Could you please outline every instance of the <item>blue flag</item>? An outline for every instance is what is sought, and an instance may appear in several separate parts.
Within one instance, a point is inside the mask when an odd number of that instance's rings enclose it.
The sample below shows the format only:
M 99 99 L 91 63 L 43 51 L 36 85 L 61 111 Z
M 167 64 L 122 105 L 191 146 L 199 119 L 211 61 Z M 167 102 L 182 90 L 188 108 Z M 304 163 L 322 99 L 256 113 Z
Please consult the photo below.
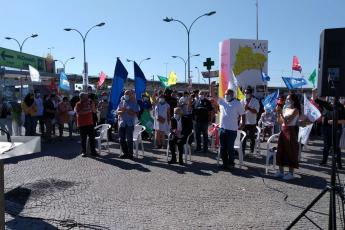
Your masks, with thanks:
M 70 84 L 66 75 L 64 72 L 61 72 L 60 75 L 60 79 L 59 88 L 66 91 L 70 91 Z
M 140 100 L 143 93 L 145 93 L 146 89 L 146 79 L 143 72 L 142 71 L 136 62 L 134 62 L 134 72 L 135 84 L 135 88 L 136 100 Z
M 266 74 L 267 73 L 261 72 L 262 81 L 266 82 L 269 81 L 270 81 L 270 77 Z
M 110 124 L 114 123 L 114 114 L 117 109 L 118 106 L 122 95 L 123 95 L 123 91 L 124 85 L 128 75 L 127 71 L 122 63 L 118 57 L 117 59 L 114 75 L 112 83 L 111 94 L 110 94 L 108 110 L 107 117 L 107 122 L 112 123 Z
M 279 90 L 277 90 L 277 91 L 265 97 L 265 98 L 262 103 L 266 111 L 270 112 L 274 110 L 276 106 L 277 101 L 279 96 Z
M 303 86 L 303 85 L 307 85 L 307 81 L 303 78 L 291 77 L 282 77 L 283 80 L 289 90 L 299 88 Z

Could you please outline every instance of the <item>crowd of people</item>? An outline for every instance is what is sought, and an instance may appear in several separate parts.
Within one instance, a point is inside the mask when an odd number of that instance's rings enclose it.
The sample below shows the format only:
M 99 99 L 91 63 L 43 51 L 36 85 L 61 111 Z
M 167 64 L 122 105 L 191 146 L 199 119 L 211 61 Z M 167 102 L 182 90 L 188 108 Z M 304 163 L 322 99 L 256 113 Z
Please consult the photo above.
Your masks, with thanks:
M 290 92 L 286 97 L 281 96 L 277 102 L 276 108 L 271 110 L 265 110 L 260 99 L 255 97 L 252 88 L 248 87 L 244 90 L 245 98 L 240 101 L 231 89 L 227 90 L 223 98 L 218 98 L 218 94 L 213 89 L 211 92 L 195 90 L 191 92 L 177 92 L 168 88 L 152 94 L 144 93 L 137 99 L 134 90 L 125 90 L 117 108 L 114 112 L 114 119 L 110 121 L 108 116 L 109 96 L 105 91 L 98 98 L 90 87 L 86 93 L 75 92 L 71 98 L 54 94 L 41 96 L 38 90 L 27 94 L 21 104 L 4 102 L 4 98 L 0 98 L 0 123 L 8 129 L 11 135 L 22 135 L 22 125 L 25 129 L 25 136 L 36 136 L 37 129 L 45 142 L 52 142 L 57 127 L 59 137 L 63 136 L 66 125 L 69 138 L 73 139 L 73 132 L 79 132 L 81 139 L 81 155 L 86 157 L 87 149 L 87 138 L 89 138 L 91 155 L 98 156 L 95 144 L 95 125 L 109 123 L 112 127 L 108 132 L 109 139 L 113 139 L 114 132 L 118 132 L 119 140 L 122 154 L 121 158 L 128 159 L 133 159 L 133 134 L 135 125 L 140 122 L 146 129 L 142 136 L 145 139 L 154 143 L 153 148 L 158 149 L 164 148 L 168 140 L 171 157 L 169 164 L 184 164 L 183 159 L 184 145 L 188 140 L 191 142 L 195 141 L 195 152 L 200 154 L 209 152 L 209 128 L 211 124 L 217 122 L 217 115 L 221 113 L 219 128 L 220 153 L 223 161 L 223 168 L 230 170 L 235 166 L 234 161 L 235 155 L 234 144 L 238 130 L 243 130 L 247 135 L 243 142 L 244 155 L 253 154 L 258 125 L 263 130 L 262 141 L 268 136 L 280 132 L 278 140 L 277 153 L 277 164 L 280 168 L 274 175 L 288 180 L 294 178 L 294 170 L 299 167 L 298 156 L 298 137 L 299 127 L 309 122 L 303 114 L 301 96 Z M 314 124 L 313 135 L 322 135 L 324 143 L 323 156 L 320 165 L 326 165 L 332 142 L 332 110 L 334 103 L 331 98 L 318 97 L 316 88 L 312 92 L 311 102 L 321 111 L 322 115 Z M 337 141 L 340 142 L 345 121 L 345 115 L 344 98 L 336 104 L 339 112 L 339 122 L 337 126 Z M 341 161 L 341 148 L 336 148 L 338 168 L 342 168 Z M 245 150 L 249 139 L 249 151 Z M 284 167 L 288 167 L 288 172 L 284 173 Z M 176 146 L 179 156 L 177 161 Z

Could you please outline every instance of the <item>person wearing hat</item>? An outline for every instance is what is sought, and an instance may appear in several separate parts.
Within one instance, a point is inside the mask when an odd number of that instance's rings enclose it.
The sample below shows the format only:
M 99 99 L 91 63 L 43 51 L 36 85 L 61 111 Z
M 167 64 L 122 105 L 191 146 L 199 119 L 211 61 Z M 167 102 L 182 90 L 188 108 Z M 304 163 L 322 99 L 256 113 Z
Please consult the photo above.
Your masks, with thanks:
M 256 127 L 257 123 L 257 118 L 260 107 L 259 101 L 253 96 L 253 91 L 251 87 L 248 87 L 245 91 L 245 97 L 241 102 L 242 106 L 243 106 L 245 111 L 246 121 L 243 131 L 245 131 L 247 135 L 246 136 L 243 142 L 242 149 L 243 149 L 243 153 L 245 153 L 245 151 L 247 139 L 250 139 L 250 150 L 252 154 L 254 152 L 255 140 Z

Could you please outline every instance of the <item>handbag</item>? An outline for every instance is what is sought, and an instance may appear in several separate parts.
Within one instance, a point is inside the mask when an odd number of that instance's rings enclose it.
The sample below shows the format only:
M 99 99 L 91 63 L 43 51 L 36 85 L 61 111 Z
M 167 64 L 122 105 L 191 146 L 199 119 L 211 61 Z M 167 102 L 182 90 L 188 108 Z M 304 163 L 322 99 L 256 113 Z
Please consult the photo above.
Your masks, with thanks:
M 343 125 L 342 131 L 339 143 L 339 148 L 341 149 L 345 149 L 345 125 Z

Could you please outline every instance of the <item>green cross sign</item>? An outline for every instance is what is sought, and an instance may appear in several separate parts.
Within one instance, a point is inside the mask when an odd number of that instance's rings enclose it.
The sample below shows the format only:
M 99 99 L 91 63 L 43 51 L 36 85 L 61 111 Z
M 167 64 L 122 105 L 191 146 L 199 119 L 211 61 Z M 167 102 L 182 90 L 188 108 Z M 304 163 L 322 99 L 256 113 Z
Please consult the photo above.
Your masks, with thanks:
M 214 64 L 214 61 L 211 60 L 211 58 L 206 58 L 206 60 L 207 61 L 203 62 L 203 66 L 205 66 L 206 67 L 209 72 Z

